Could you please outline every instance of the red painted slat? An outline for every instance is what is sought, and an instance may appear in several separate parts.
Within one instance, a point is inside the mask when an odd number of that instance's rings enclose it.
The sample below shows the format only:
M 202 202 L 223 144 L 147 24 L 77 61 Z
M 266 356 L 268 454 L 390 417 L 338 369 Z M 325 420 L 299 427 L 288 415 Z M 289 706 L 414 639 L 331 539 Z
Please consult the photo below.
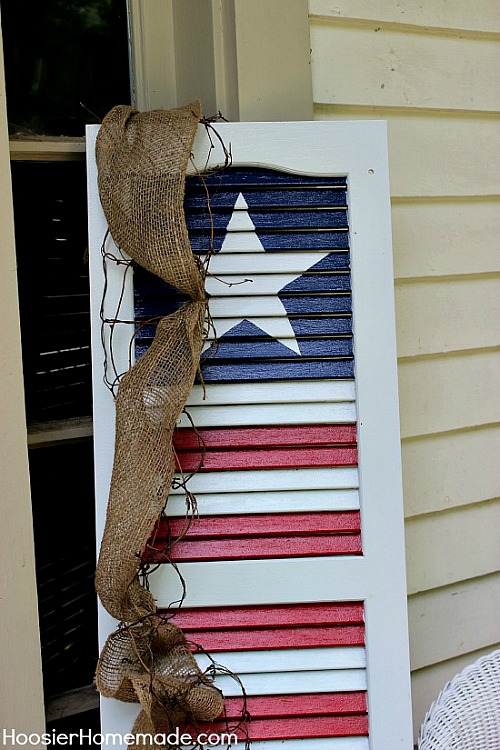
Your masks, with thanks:
M 326 425 L 304 426 L 291 425 L 278 427 L 272 426 L 255 427 L 199 429 L 198 432 L 190 428 L 182 428 L 174 431 L 174 446 L 176 450 L 198 450 L 201 442 L 208 449 L 269 447 L 356 444 L 356 424 L 343 424 L 341 425 Z
M 194 519 L 189 528 L 186 538 L 191 539 L 196 538 L 252 536 L 262 536 L 264 530 L 268 536 L 296 534 L 303 535 L 333 533 L 354 533 L 360 531 L 360 511 L 334 512 L 238 515 L 232 516 L 207 516 Z M 185 519 L 178 518 L 172 519 L 161 518 L 157 532 L 152 537 L 155 541 L 154 546 L 158 547 L 159 543 L 168 539 L 170 530 L 170 538 L 175 538 L 183 534 L 188 524 Z
M 191 631 L 185 635 L 190 642 L 202 646 L 207 652 L 261 650 L 295 648 L 305 648 L 347 646 L 364 646 L 364 625 L 338 625 L 338 626 L 298 627 L 264 629 L 240 629 L 232 631 L 221 631 L 217 630 L 209 631 Z
M 306 468 L 336 466 L 353 466 L 358 463 L 357 447 L 348 447 L 290 448 L 273 448 L 266 450 L 246 449 L 217 451 L 208 450 L 203 453 L 196 451 L 179 451 L 176 455 L 176 469 L 186 472 L 199 471 L 221 471 L 263 469 L 298 468 Z
M 362 554 L 360 534 L 340 534 L 336 535 L 303 537 L 299 536 L 262 537 L 233 539 L 213 539 L 209 540 L 199 539 L 191 541 L 186 539 L 174 545 L 170 551 L 169 558 L 175 562 L 232 560 L 249 559 L 264 559 L 315 556 L 322 556 L 356 554 Z M 166 561 L 164 554 L 160 551 L 150 549 L 147 559 L 148 562 L 159 562 Z
M 247 696 L 246 706 L 252 718 L 277 717 L 316 715 L 327 715 L 351 713 L 365 713 L 367 708 L 366 692 L 362 691 L 309 694 L 261 696 Z M 236 719 L 240 717 L 243 705 L 243 698 L 225 698 L 225 716 L 229 719 Z
M 366 714 L 354 714 L 356 715 L 332 716 L 313 716 L 294 718 L 257 719 L 249 722 L 247 726 L 249 739 L 255 741 L 261 740 L 282 739 L 331 737 L 368 736 L 368 718 Z M 216 721 L 206 725 L 205 729 L 209 734 L 214 732 L 221 733 L 228 731 L 224 722 Z M 235 733 L 243 740 L 245 736 L 243 730 L 239 730 Z
M 194 609 L 184 608 L 180 609 L 172 619 L 177 625 L 187 632 L 194 630 L 226 629 L 301 626 L 313 625 L 317 626 L 339 624 L 362 624 L 364 620 L 364 613 L 363 602 L 339 602 L 331 603 L 254 606 L 245 606 L 226 608 L 199 608 Z

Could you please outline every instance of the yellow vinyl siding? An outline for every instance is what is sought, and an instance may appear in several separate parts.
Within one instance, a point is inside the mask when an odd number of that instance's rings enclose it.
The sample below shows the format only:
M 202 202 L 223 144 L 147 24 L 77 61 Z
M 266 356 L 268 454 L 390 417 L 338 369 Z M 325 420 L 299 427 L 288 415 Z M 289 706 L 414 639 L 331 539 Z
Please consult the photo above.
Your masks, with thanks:
M 348 103 L 352 105 L 496 112 L 499 108 L 500 92 L 496 77 L 491 73 L 499 67 L 498 41 L 489 39 L 463 38 L 459 35 L 423 33 L 382 26 L 372 23 L 360 25 L 346 23 L 343 27 L 327 22 L 313 22 L 311 27 L 313 87 L 315 102 L 323 104 Z M 330 77 L 324 75 L 324 70 L 337 71 L 354 55 L 356 62 L 348 76 L 337 76 L 333 85 Z M 335 44 L 332 44 L 331 34 L 336 34 Z
M 495 198 L 473 198 L 469 196 L 439 200 L 394 200 L 392 209 L 393 225 L 393 242 L 398 251 L 395 257 L 395 275 L 398 280 L 422 277 L 427 280 L 434 277 L 461 276 L 472 274 L 490 274 L 500 272 L 500 254 L 497 243 L 491 240 L 500 236 L 500 202 Z
M 398 346 L 412 677 L 415 735 L 425 713 L 444 683 L 464 666 L 500 642 L 499 569 L 500 472 L 497 465 L 500 446 L 500 254 L 497 247 L 500 227 L 500 90 L 497 73 L 500 61 L 500 12 L 497 2 L 482 0 L 477 4 L 431 0 L 417 4 L 404 0 L 309 0 L 315 119 L 385 119 L 388 123 L 393 219 L 394 264 Z
M 498 458 L 500 454 L 500 424 L 480 426 L 476 429 L 455 430 L 412 438 L 402 439 L 402 453 L 404 469 L 403 483 L 404 489 L 405 514 L 407 518 L 428 513 L 435 513 L 453 507 L 459 507 L 495 498 L 498 492 Z
M 457 30 L 470 34 L 479 33 L 500 33 L 500 6 L 496 0 L 482 0 L 480 4 L 472 3 L 462 0 L 451 2 L 447 0 L 429 0 L 417 3 L 412 0 L 351 0 L 341 3 L 330 0 L 309 0 L 310 13 L 312 17 L 321 17 L 332 20 L 353 20 L 383 22 L 387 24 L 411 25 L 420 30 Z
M 500 421 L 500 351 L 482 350 L 451 355 L 416 358 L 402 362 L 399 367 L 401 431 L 403 437 L 430 435 L 434 433 L 475 427 Z
M 489 199 L 498 199 L 500 190 L 498 174 L 500 167 L 500 117 L 489 113 L 483 115 L 415 110 L 406 109 L 398 111 L 394 108 L 366 106 L 324 105 L 315 105 L 315 119 L 385 119 L 388 124 L 391 190 L 393 202 L 397 204 L 409 198 L 430 202 L 447 198 L 455 198 L 457 211 L 464 198 Z M 421 248 L 418 256 L 423 263 L 426 257 Z M 500 69 L 500 55 L 496 67 Z M 495 205 L 498 212 L 500 201 Z
M 407 520 L 406 524 L 408 593 L 412 594 L 495 573 L 499 570 L 500 548 L 498 544 L 498 530 L 500 526 L 500 500 L 489 500 L 485 502 L 424 516 L 420 516 Z
M 494 643 L 498 636 L 498 613 L 490 606 L 491 596 L 500 602 L 500 573 L 484 578 L 477 578 L 411 596 L 409 600 L 409 611 L 413 624 L 411 648 L 411 657 L 412 669 L 422 669 L 445 659 L 472 652 L 482 647 L 484 643 Z
M 431 354 L 448 353 L 498 346 L 500 342 L 500 331 L 485 325 L 485 320 L 500 320 L 500 278 L 493 276 L 455 276 L 421 280 L 413 282 L 398 283 L 396 290 L 396 303 L 399 312 L 398 351 L 400 357 L 412 357 Z

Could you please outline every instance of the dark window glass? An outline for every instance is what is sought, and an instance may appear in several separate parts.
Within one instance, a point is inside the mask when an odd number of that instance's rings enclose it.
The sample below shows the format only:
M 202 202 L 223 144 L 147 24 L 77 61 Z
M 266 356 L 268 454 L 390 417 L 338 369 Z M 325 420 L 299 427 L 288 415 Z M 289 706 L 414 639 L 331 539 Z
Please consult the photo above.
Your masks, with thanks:
M 114 105 L 130 103 L 126 0 L 1 0 L 9 126 L 12 133 L 77 136 L 84 135 L 84 124 L 98 121 L 81 104 L 101 119 Z
M 56 694 L 92 683 L 97 661 L 97 647 L 96 598 L 94 586 L 95 556 L 95 542 L 93 492 L 93 441 L 89 439 L 82 442 L 30 450 L 30 469 L 41 646 L 45 696 L 46 700 Z
M 55 420 L 91 415 L 91 373 L 88 264 L 86 255 L 87 243 L 87 215 L 85 165 L 84 161 L 54 162 L 15 162 L 11 164 L 13 185 L 24 373 L 27 414 L 29 422 Z

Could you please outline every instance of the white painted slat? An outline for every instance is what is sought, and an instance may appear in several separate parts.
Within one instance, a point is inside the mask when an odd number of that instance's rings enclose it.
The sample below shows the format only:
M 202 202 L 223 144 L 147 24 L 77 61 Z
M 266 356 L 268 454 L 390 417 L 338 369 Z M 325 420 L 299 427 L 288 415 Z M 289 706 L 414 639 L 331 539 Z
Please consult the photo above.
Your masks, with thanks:
M 320 255 L 326 257 L 330 252 L 318 253 L 317 251 L 301 252 L 250 252 L 242 254 L 225 250 L 212 255 L 209 265 L 209 273 L 217 276 L 221 274 L 252 275 L 275 273 L 283 274 L 288 273 L 302 274 L 316 262 L 315 256 Z M 344 257 L 346 253 L 338 253 Z
M 255 750 L 369 750 L 369 740 L 365 737 L 356 737 L 337 737 L 306 739 L 299 739 L 264 741 L 252 741 L 252 749 Z
M 500 340 L 500 278 L 471 278 L 464 277 L 456 281 L 450 280 L 396 284 L 397 330 L 398 357 L 406 357 L 453 352 L 499 346 Z
M 483 117 L 464 114 L 460 112 L 434 113 L 430 111 L 387 109 L 382 99 L 377 99 L 377 107 L 322 106 L 315 109 L 315 119 L 322 120 L 385 119 L 388 124 L 389 159 L 391 172 L 391 194 L 393 198 L 454 196 L 461 197 L 499 196 L 499 173 L 500 131 L 497 118 L 489 115 Z M 440 227 L 435 227 L 436 248 L 428 251 L 435 255 L 439 250 L 438 238 L 440 234 Z M 477 226 L 480 216 L 472 220 L 471 225 Z
M 499 480 L 500 426 L 493 425 L 470 431 L 461 431 L 415 439 L 404 440 L 402 445 L 405 510 L 407 517 L 437 512 L 464 505 L 477 503 L 500 496 Z
M 230 232 L 236 232 L 243 231 L 245 232 L 254 230 L 255 227 L 247 212 L 242 210 L 237 210 L 232 213 L 227 229 Z M 244 200 L 242 195 L 240 194 L 234 208 L 239 209 L 248 208 L 248 206 Z
M 408 437 L 490 424 L 500 421 L 500 399 L 493 399 L 491 395 L 500 393 L 500 353 L 496 351 L 479 352 L 429 359 L 403 361 L 398 366 L 401 410 L 401 427 L 403 437 Z
M 311 26 L 313 97 L 317 103 L 472 110 L 494 112 L 500 110 L 500 93 L 497 86 L 496 71 L 500 62 L 500 55 L 497 42 L 486 39 L 464 39 L 454 36 L 402 32 L 397 29 L 383 27 L 375 34 L 372 26 L 345 25 L 341 28 L 313 20 Z M 339 75 L 338 71 L 347 71 L 349 75 Z
M 262 245 L 255 231 L 247 232 L 231 232 L 225 241 L 224 249 L 224 253 L 228 258 L 233 253 L 247 253 L 262 252 Z M 333 229 L 329 231 L 347 231 L 342 229 Z M 244 260 L 241 255 L 239 256 L 244 263 Z M 311 265 L 310 260 L 307 265 Z
M 187 406 L 189 413 L 197 427 L 203 427 L 286 424 L 292 420 L 294 424 L 320 424 L 351 423 L 356 421 L 356 408 L 354 403 L 309 403 L 302 404 L 295 403 L 293 411 L 285 404 L 256 404 L 238 405 L 204 406 Z M 182 413 L 177 423 L 177 427 L 191 427 L 191 420 Z M 274 386 L 279 390 L 281 383 Z
M 493 33 L 500 32 L 500 8 L 496 0 L 483 0 L 476 4 L 461 0 L 450 4 L 449 0 L 434 0 L 430 2 L 417 4 L 412 0 L 338 0 L 334 3 L 329 0 L 309 0 L 309 11 L 311 16 L 319 16 L 334 20 L 355 20 L 420 26 L 424 32 L 431 28 L 445 32 L 452 29 L 464 31 Z
M 203 388 L 199 385 L 195 385 L 190 394 L 187 405 L 192 406 L 234 405 L 240 403 L 249 404 L 273 404 L 282 403 L 291 404 L 299 403 L 304 404 L 314 402 L 353 402 L 355 398 L 355 386 L 353 380 L 333 380 L 307 381 L 295 382 L 280 382 L 279 387 L 272 383 L 247 383 L 243 387 L 239 384 L 226 384 L 212 383 L 207 386 L 205 397 Z M 223 426 L 225 422 L 221 422 L 219 426 Z
M 409 600 L 410 645 L 411 665 L 413 670 L 429 666 L 435 663 L 460 656 L 494 644 L 498 641 L 499 633 L 500 572 L 487 577 L 469 580 L 447 587 L 412 596 Z
M 231 275 L 226 273 L 217 275 L 217 277 L 207 276 L 205 284 L 206 291 L 213 298 L 241 296 L 256 296 L 275 295 L 286 286 L 302 275 L 303 271 L 293 274 L 237 274 Z M 311 266 L 327 254 L 315 255 L 310 262 Z M 270 306 L 266 306 L 261 315 L 265 315 Z
M 364 669 L 345 669 L 302 672 L 252 674 L 243 673 L 239 675 L 244 685 L 247 695 L 271 695 L 332 692 L 340 692 L 366 689 L 366 674 Z M 241 689 L 236 681 L 225 675 L 215 677 L 215 684 L 223 693 L 226 697 L 241 696 Z
M 296 558 L 265 560 L 179 563 L 178 568 L 186 583 L 185 607 L 245 606 L 267 604 L 309 603 L 331 601 L 334 590 L 335 601 L 359 601 L 368 598 L 364 581 L 368 566 L 365 558 L 361 556 L 335 556 L 337 557 Z M 170 565 L 160 565 L 150 576 L 151 590 L 160 609 L 168 609 L 181 594 L 182 589 L 178 574 Z M 365 626 L 369 629 L 370 623 L 368 619 Z
M 392 206 L 394 251 L 395 255 L 395 279 L 422 277 L 432 277 L 500 272 L 500 254 L 496 243 L 500 234 L 500 201 L 496 199 L 467 199 L 462 200 L 438 201 L 402 201 L 395 199 Z M 461 143 L 462 148 L 473 145 Z M 422 159 L 426 159 L 426 154 L 420 154 Z M 453 131 L 453 124 L 447 124 Z
M 457 509 L 444 513 L 409 520 L 406 525 L 406 549 L 408 565 L 408 594 L 417 593 L 494 573 L 500 569 L 500 546 L 498 540 L 500 524 L 500 499 L 477 505 Z
M 294 333 L 290 326 L 288 318 L 283 318 L 274 317 L 274 318 L 265 318 L 265 333 L 277 339 L 284 339 L 291 338 Z M 225 328 L 228 329 L 241 323 L 241 318 L 234 318 L 232 319 L 226 319 L 226 324 Z M 211 328 L 207 341 L 212 341 L 215 337 L 214 332 Z M 218 320 L 224 320 L 221 318 L 213 318 L 216 333 L 218 330 Z M 350 313 L 346 313 L 347 318 Z
M 312 490 L 277 492 L 247 492 L 239 493 L 207 494 L 200 493 L 196 495 L 199 516 L 214 515 L 298 512 L 342 511 L 359 509 L 359 494 L 357 490 Z M 186 512 L 184 497 L 172 495 L 168 500 L 166 508 L 166 515 L 173 517 L 184 517 Z
M 250 317 L 255 318 L 259 317 L 266 318 L 270 318 L 269 309 L 269 298 L 264 296 L 247 297 L 241 294 L 241 287 L 233 288 L 233 295 L 236 289 L 239 296 L 225 297 L 213 297 L 210 302 L 210 312 L 215 319 L 236 318 L 241 319 Z M 339 296 L 345 296 L 342 292 Z
M 189 481 L 189 488 L 195 495 L 199 492 L 204 493 L 219 493 L 240 491 L 251 492 L 277 490 L 307 490 L 313 487 L 317 489 L 356 489 L 358 485 L 358 472 L 356 468 L 346 467 L 335 467 L 337 468 L 303 469 L 260 470 L 214 472 L 200 473 L 193 475 Z M 182 487 L 172 489 L 172 495 L 178 495 L 184 492 Z M 174 481 L 178 479 L 179 475 L 175 475 Z
M 335 648 L 279 649 L 262 651 L 222 652 L 212 655 L 216 662 L 239 674 L 303 672 L 326 670 L 363 669 L 366 667 L 366 658 L 365 649 L 361 647 L 339 647 Z M 196 654 L 195 658 L 199 666 L 204 670 L 212 664 L 211 660 L 203 654 Z

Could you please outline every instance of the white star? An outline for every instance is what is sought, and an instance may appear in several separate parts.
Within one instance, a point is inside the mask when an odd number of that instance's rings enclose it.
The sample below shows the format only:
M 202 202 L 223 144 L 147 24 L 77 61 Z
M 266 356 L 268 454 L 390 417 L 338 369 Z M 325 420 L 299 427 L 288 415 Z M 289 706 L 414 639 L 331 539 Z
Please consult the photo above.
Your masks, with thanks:
M 297 261 L 294 253 L 280 254 L 280 273 L 262 273 L 250 272 L 243 275 L 234 273 L 235 262 L 235 253 L 265 253 L 265 249 L 255 231 L 255 227 L 248 213 L 248 206 L 241 192 L 236 201 L 232 215 L 226 229 L 226 234 L 220 251 L 211 257 L 209 268 L 209 275 L 206 279 L 206 290 L 212 296 L 218 297 L 223 296 L 221 303 L 228 302 L 227 296 L 238 296 L 238 284 L 245 294 L 245 309 L 243 317 L 221 317 L 213 309 L 217 338 L 221 337 L 243 320 L 247 320 L 288 348 L 300 355 L 300 349 L 293 329 L 288 318 L 286 310 L 277 294 L 281 289 L 328 255 L 328 251 L 307 253 L 307 266 L 297 274 Z M 279 319 L 280 338 L 275 336 L 276 331 L 268 330 L 274 328 L 276 319 Z M 290 269 L 296 272 L 296 277 L 283 279 L 282 274 L 290 273 Z M 248 265 L 243 256 L 237 259 L 239 267 Z M 262 297 L 266 297 L 265 311 L 262 308 Z M 211 342 L 207 342 L 204 348 L 208 348 Z

